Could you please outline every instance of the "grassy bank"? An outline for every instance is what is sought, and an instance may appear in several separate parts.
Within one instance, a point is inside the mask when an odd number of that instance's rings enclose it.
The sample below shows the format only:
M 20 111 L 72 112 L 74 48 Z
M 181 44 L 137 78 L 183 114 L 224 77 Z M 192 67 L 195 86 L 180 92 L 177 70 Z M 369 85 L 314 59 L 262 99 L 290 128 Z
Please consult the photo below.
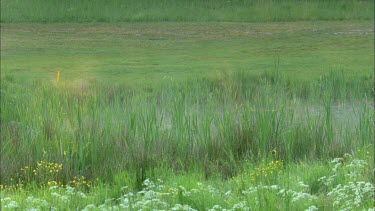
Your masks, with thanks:
M 287 0 L 283 1 L 275 0 L 251 0 L 247 1 L 239 0 L 212 0 L 208 1 L 194 0 L 185 0 L 181 1 L 165 0 L 159 1 L 145 0 L 141 1 L 131 0 L 124 1 L 118 0 L 105 1 L 95 0 L 64 1 L 52 0 L 48 1 L 38 0 L 3 0 L 1 3 L 1 21 L 4 22 L 134 22 L 145 21 L 149 22 L 166 21 L 200 21 L 251 22 L 286 21 L 311 20 L 372 20 L 374 16 L 374 2 L 369 0 L 362 1 L 358 0 L 334 0 L 330 1 L 320 0 L 311 0 L 307 1 L 297 0 Z

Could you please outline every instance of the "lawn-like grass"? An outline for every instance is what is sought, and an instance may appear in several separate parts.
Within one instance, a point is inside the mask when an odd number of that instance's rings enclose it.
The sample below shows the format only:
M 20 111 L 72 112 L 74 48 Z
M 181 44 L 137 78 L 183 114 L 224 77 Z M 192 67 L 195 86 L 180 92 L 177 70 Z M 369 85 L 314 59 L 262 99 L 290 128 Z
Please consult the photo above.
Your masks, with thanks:
M 161 0 L 157 1 L 149 0 L 109 0 L 105 1 L 97 0 L 64 0 L 66 1 L 52 0 L 47 1 L 41 0 L 3 0 L 1 3 L 1 22 L 8 22 L 113 22 L 146 22 L 175 21 L 181 22 L 192 21 L 202 22 L 213 21 L 249 22 L 286 21 L 309 20 L 372 20 L 374 16 L 373 8 L 375 3 L 370 0 L 284 0 L 183 0 L 173 1 L 175 0 Z
M 331 70 L 342 70 L 349 76 L 371 76 L 374 65 L 373 60 L 373 22 L 367 21 L 354 21 L 336 22 L 325 22 L 252 23 L 138 23 L 102 24 L 2 24 L 2 40 L 1 68 L 3 73 L 10 73 L 24 83 L 36 79 L 49 80 L 54 79 L 58 69 L 62 71 L 61 75 L 62 80 L 89 79 L 95 78 L 103 81 L 107 81 L 131 84 L 136 83 L 154 83 L 167 76 L 177 79 L 199 76 L 215 77 L 219 74 L 240 71 L 257 75 L 277 68 L 285 75 L 304 80 L 316 79 Z

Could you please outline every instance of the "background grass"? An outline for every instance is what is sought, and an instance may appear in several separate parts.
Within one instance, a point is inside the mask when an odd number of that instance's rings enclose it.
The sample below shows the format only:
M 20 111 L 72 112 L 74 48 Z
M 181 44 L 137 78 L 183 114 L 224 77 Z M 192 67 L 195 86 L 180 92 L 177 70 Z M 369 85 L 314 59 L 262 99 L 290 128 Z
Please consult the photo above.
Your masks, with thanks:
M 61 80 L 66 81 L 99 79 L 106 82 L 142 86 L 148 86 L 160 82 L 166 77 L 170 77 L 174 80 L 184 80 L 190 77 L 203 77 L 214 78 L 223 73 L 231 73 L 241 71 L 255 75 L 277 68 L 286 76 L 305 81 L 314 80 L 332 70 L 344 71 L 346 76 L 369 77 L 373 76 L 374 61 L 373 21 L 345 21 L 341 22 L 309 22 L 275 23 L 139 23 L 101 24 L 2 24 L 1 49 L 1 71 L 11 73 L 15 79 L 27 83 L 36 79 L 45 80 L 55 80 L 57 70 L 61 69 Z
M 181 0 L 179 1 L 167 0 L 156 1 L 148 0 L 139 1 L 135 0 L 112 0 L 108 1 L 94 0 L 81 0 L 77 1 L 69 0 L 64 1 L 54 0 L 47 1 L 39 0 L 1 0 L 1 22 L 104 22 L 165 21 L 197 21 L 254 22 L 277 21 L 318 20 L 372 20 L 374 16 L 374 2 L 370 0 L 285 0 L 211 0 L 207 1 L 197 0 Z

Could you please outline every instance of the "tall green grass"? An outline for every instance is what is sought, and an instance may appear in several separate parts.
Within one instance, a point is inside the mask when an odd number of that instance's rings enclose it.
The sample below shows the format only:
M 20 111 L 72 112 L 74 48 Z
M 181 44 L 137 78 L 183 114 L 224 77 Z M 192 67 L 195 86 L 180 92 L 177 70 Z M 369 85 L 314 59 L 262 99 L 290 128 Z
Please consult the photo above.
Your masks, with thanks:
M 373 19 L 374 15 L 373 11 L 374 5 L 373 1 L 367 0 L 333 0 L 329 1 L 325 0 L 310 0 L 306 1 L 300 0 L 213 0 L 206 1 L 198 0 L 184 0 L 180 1 L 168 0 L 155 1 L 149 0 L 135 1 L 137 0 L 112 0 L 108 1 L 94 0 L 81 0 L 77 1 L 71 0 L 62 1 L 56 0 L 1 0 L 1 22 L 90 22 L 157 21 L 239 21 L 252 22 L 275 21 L 318 20 L 369 20 Z
M 135 172 L 138 186 L 157 169 L 171 169 L 175 172 L 185 172 L 200 170 L 207 178 L 218 173 L 224 178 L 233 177 L 240 169 L 241 163 L 247 159 L 255 163 L 275 156 L 289 163 L 307 160 L 321 160 L 341 156 L 345 153 L 352 153 L 373 143 L 374 128 L 373 121 L 374 113 L 367 99 L 373 98 L 372 82 L 371 78 L 347 80 L 342 73 L 333 72 L 316 81 L 301 83 L 291 80 L 275 71 L 258 77 L 240 73 L 232 75 L 224 75 L 219 79 L 192 79 L 182 83 L 176 83 L 167 79 L 160 87 L 131 88 L 126 86 L 102 84 L 96 81 L 82 81 L 77 83 L 61 82 L 57 85 L 37 82 L 30 87 L 19 84 L 9 75 L 2 77 L 1 94 L 1 185 L 14 176 L 22 166 L 35 166 L 37 161 L 41 160 L 64 164 L 64 170 L 58 174 L 61 181 L 67 181 L 74 175 L 83 175 L 90 179 L 98 177 L 110 182 L 115 174 L 122 171 Z M 342 113 L 334 112 L 339 105 L 345 106 Z M 272 156 L 272 150 L 276 150 L 277 154 Z

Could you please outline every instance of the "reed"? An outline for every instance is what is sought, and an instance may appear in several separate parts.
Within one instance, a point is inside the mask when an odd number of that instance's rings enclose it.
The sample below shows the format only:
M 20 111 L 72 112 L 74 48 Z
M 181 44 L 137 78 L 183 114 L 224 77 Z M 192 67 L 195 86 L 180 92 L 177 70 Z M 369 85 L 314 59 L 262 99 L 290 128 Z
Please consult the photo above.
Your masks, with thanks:
M 320 80 L 304 84 L 306 90 L 302 95 L 294 86 L 294 82 L 276 72 L 271 72 L 258 78 L 241 73 L 228 76 L 218 82 L 199 79 L 194 79 L 181 83 L 168 82 L 147 92 L 121 86 L 112 86 L 95 83 L 81 84 L 62 82 L 56 87 L 50 84 L 34 84 L 32 93 L 26 91 L 30 88 L 4 79 L 2 86 L 1 116 L 2 138 L 2 163 L 1 172 L 5 179 L 16 173 L 21 166 L 31 166 L 42 159 L 63 164 L 65 168 L 61 173 L 67 182 L 73 175 L 83 175 L 90 179 L 98 177 L 110 181 L 116 172 L 132 169 L 136 170 L 139 186 L 157 166 L 168 167 L 176 171 L 187 172 L 191 169 L 200 169 L 208 177 L 214 173 L 220 172 L 225 179 L 235 175 L 242 161 L 248 159 L 256 163 L 264 159 L 272 158 L 272 151 L 276 149 L 278 158 L 291 162 L 310 160 L 330 159 L 371 145 L 374 131 L 372 119 L 375 113 L 370 109 L 371 103 L 365 98 L 373 95 L 369 84 L 364 83 L 356 84 L 345 80 L 342 73 L 329 73 Z

